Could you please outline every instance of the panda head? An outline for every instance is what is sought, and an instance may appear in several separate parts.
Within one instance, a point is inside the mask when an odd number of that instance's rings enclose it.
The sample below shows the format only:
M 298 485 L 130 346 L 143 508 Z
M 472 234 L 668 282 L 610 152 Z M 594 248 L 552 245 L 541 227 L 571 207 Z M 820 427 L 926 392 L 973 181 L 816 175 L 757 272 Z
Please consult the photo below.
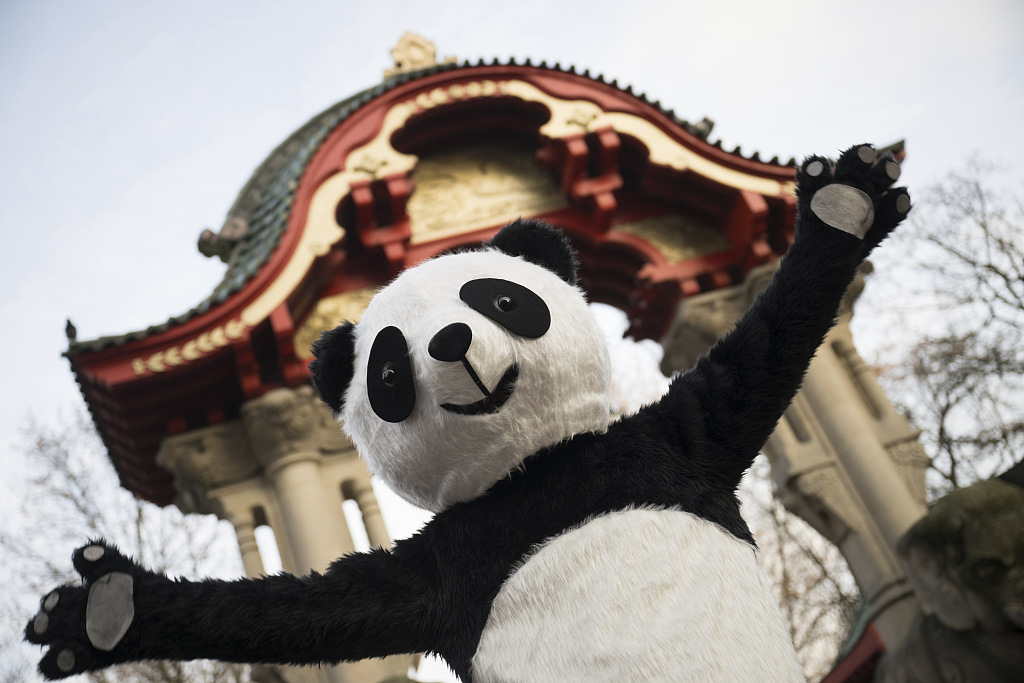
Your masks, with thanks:
M 563 234 L 540 222 L 519 220 L 504 227 L 484 249 L 440 256 L 403 272 L 373 298 L 358 325 L 346 324 L 325 333 L 314 345 L 310 372 L 319 396 L 330 407 L 373 472 L 407 501 L 434 512 L 479 496 L 535 452 L 579 433 L 605 430 L 609 420 L 609 361 L 604 337 L 576 284 L 576 260 Z

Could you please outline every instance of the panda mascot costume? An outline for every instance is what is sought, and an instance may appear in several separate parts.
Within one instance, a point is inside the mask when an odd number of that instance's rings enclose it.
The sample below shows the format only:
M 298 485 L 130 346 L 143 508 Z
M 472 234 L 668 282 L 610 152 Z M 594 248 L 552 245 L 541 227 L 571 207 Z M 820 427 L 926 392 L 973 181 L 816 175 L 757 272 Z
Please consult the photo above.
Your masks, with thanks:
M 132 660 L 209 658 L 239 662 L 318 664 L 406 653 L 437 652 L 465 682 L 624 681 L 804 681 L 786 628 L 755 557 L 755 542 L 740 514 L 735 488 L 796 392 L 813 354 L 825 336 L 860 262 L 910 211 L 907 190 L 889 188 L 899 175 L 899 164 L 862 144 L 844 152 L 836 162 L 812 156 L 797 169 L 799 207 L 796 238 L 771 284 L 734 328 L 686 373 L 676 376 L 662 400 L 614 423 L 609 420 L 609 362 L 603 338 L 576 283 L 575 258 L 561 233 L 535 221 L 515 221 L 478 250 L 444 255 L 408 270 L 376 295 L 358 326 L 346 323 L 318 340 L 310 370 L 319 395 L 333 411 L 375 474 L 406 499 L 437 514 L 419 533 L 387 548 L 346 555 L 321 574 L 234 580 L 174 580 L 141 567 L 103 541 L 94 541 L 72 555 L 83 585 L 64 585 L 47 595 L 25 631 L 28 641 L 48 646 L 39 669 L 52 680 Z

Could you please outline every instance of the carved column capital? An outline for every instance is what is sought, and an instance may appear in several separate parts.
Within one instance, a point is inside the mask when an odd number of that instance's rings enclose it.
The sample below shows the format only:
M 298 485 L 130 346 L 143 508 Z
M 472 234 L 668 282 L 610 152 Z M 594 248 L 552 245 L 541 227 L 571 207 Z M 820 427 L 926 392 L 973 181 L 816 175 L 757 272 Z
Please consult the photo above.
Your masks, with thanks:
M 778 261 L 753 269 L 742 284 L 713 291 L 686 298 L 680 303 L 675 317 L 663 344 L 665 352 L 661 366 L 662 372 L 668 375 L 677 370 L 686 370 L 723 335 L 729 332 L 760 292 L 767 287 L 778 267 Z
M 241 411 L 245 431 L 256 459 L 267 469 L 275 467 L 279 460 L 288 456 L 294 457 L 302 454 L 308 457 L 318 454 L 326 436 L 325 432 L 324 415 L 327 409 L 316 398 L 311 387 L 305 386 L 295 389 L 278 388 L 243 405 Z
M 164 438 L 157 456 L 157 462 L 163 467 L 208 490 L 220 486 L 236 482 L 252 476 L 258 472 L 259 464 L 251 456 L 240 422 L 235 421 L 198 429 Z

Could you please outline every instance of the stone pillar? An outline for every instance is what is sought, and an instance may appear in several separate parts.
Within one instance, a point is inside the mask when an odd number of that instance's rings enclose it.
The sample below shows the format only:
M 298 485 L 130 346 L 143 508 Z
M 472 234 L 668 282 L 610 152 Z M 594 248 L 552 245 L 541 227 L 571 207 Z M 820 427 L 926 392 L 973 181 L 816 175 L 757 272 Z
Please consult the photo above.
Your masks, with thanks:
M 276 495 L 285 527 L 283 531 L 291 541 L 298 566 L 290 569 L 298 574 L 311 570 L 324 571 L 331 562 L 352 549 L 352 542 L 341 511 L 341 503 L 337 496 L 331 497 L 320 475 L 321 417 L 311 388 L 303 387 L 297 390 L 277 389 L 244 405 L 242 409 L 242 420 L 252 449 Z
M 801 390 L 765 446 L 778 496 L 789 510 L 801 517 L 842 551 L 871 609 L 870 617 L 889 648 L 902 642 L 919 610 L 895 551 L 901 535 L 925 513 L 924 472 L 928 462 L 914 432 L 888 401 L 873 374 L 856 352 L 849 329 L 853 302 L 864 286 L 860 275 L 843 303 L 838 322 L 812 361 Z M 774 264 L 754 270 L 743 285 L 684 299 L 666 341 L 664 372 L 686 369 L 720 336 L 728 331 L 773 276 Z
M 359 509 L 369 542 L 371 547 L 379 547 L 388 548 L 391 544 L 390 536 L 387 531 L 375 496 L 371 485 L 368 479 L 355 479 L 344 483 L 341 488 L 345 499 L 355 501 Z
M 274 530 L 285 570 L 300 575 L 312 570 L 323 571 L 336 559 L 354 549 L 342 506 L 343 496 L 357 501 L 371 545 L 389 546 L 390 539 L 380 514 L 367 471 L 329 413 L 308 387 L 274 390 L 241 406 L 241 419 L 168 437 L 162 444 L 157 462 L 174 473 L 179 496 L 178 505 L 186 512 L 216 513 L 234 526 L 247 576 L 256 577 L 265 572 L 253 534 L 257 524 L 266 523 Z M 373 683 L 405 676 L 414 658 L 405 656 L 318 668 L 273 667 L 290 683 Z M 259 675 L 272 675 L 269 668 Z
M 257 577 L 264 574 L 264 567 L 255 536 L 255 523 L 251 518 L 231 519 L 232 523 L 235 529 L 245 572 L 247 577 Z

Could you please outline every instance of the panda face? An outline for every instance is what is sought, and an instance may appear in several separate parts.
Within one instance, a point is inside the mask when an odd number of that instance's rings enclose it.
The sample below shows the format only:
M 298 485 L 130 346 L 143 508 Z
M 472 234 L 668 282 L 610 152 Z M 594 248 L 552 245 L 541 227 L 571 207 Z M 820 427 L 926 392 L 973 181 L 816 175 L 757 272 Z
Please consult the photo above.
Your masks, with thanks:
M 375 296 L 354 332 L 354 371 L 339 415 L 344 428 L 374 472 L 408 501 L 434 512 L 476 497 L 538 450 L 578 433 L 605 430 L 609 416 L 609 364 L 604 339 L 580 291 L 547 269 L 495 250 L 445 255 L 408 270 Z
M 400 329 L 389 325 L 380 331 L 372 344 L 367 365 L 367 393 L 371 408 L 383 420 L 394 423 L 403 422 L 415 406 L 415 388 L 408 345 Z M 550 312 L 543 300 L 529 289 L 511 281 L 495 278 L 478 278 L 462 284 L 458 297 L 472 309 L 502 326 L 511 333 L 525 338 L 536 339 L 542 336 L 550 327 Z M 428 347 L 429 357 L 442 362 L 461 362 L 483 396 L 472 404 L 441 403 L 441 408 L 460 415 L 476 415 L 494 413 L 501 409 L 513 393 L 518 376 L 518 364 L 511 364 L 492 391 L 480 379 L 467 357 L 473 339 L 472 328 L 464 322 L 455 322 L 445 326 L 431 337 Z

